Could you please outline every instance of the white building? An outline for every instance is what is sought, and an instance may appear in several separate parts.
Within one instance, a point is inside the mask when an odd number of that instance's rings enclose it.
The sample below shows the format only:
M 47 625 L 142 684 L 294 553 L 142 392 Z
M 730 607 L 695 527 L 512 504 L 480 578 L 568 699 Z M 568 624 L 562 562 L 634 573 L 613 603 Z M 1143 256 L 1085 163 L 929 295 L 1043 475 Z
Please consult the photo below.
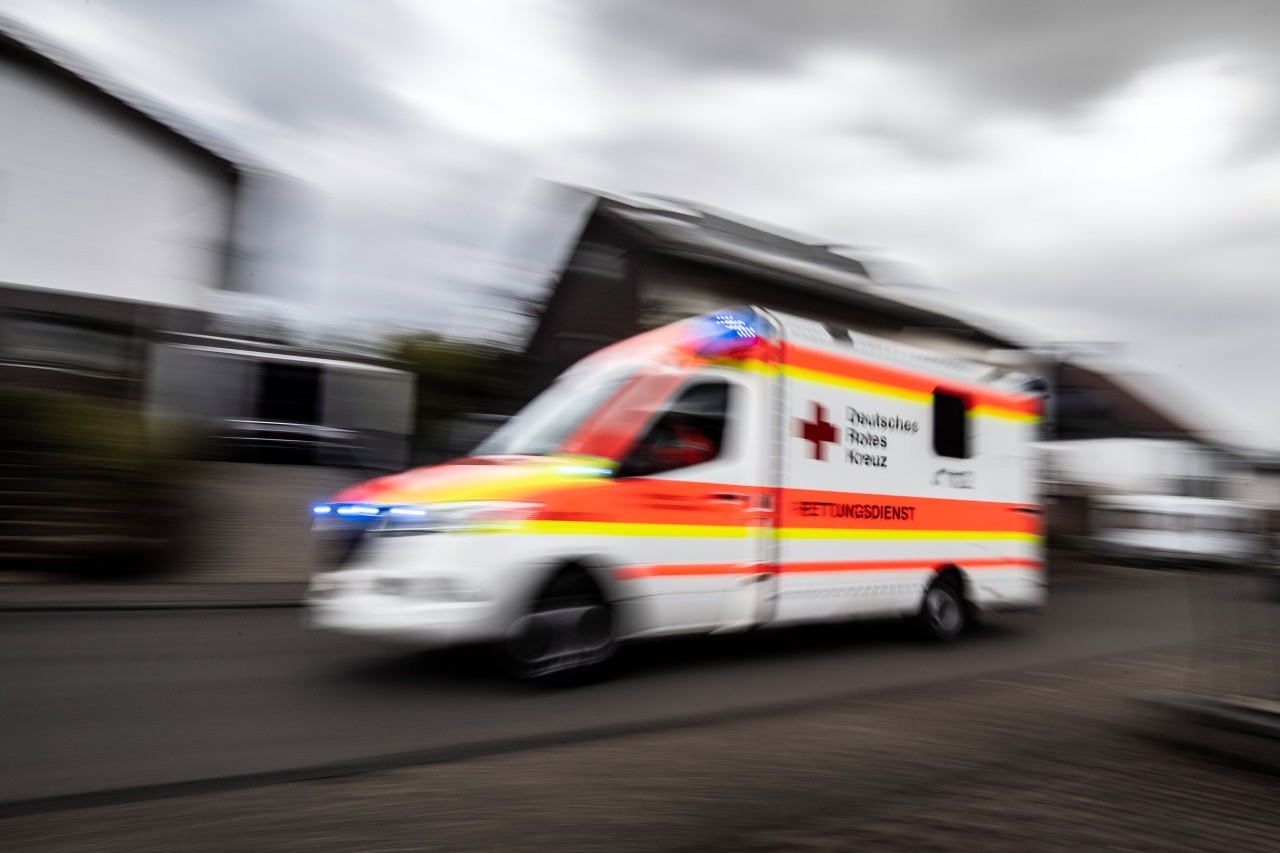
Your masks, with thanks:
M 135 300 L 197 310 L 204 307 L 209 292 L 226 286 L 238 170 L 230 162 L 109 95 L 10 37 L 0 42 L 0 161 L 4 170 L 3 190 L 4 218 L 0 231 L 0 282 L 102 297 Z
M 210 135 L 114 82 L 80 60 L 16 24 L 0 18 L 0 382 L 137 398 L 147 335 L 155 331 L 199 332 L 219 293 L 234 287 L 237 270 L 235 233 L 244 171 Z
M 193 419 L 244 444 L 289 443 L 331 462 L 320 450 L 336 446 L 362 464 L 394 468 L 402 462 L 413 409 L 413 376 L 371 358 L 310 351 L 229 337 L 263 337 L 265 329 L 289 324 L 288 311 L 305 299 L 311 271 L 297 249 L 308 241 L 305 195 L 298 186 L 265 169 L 247 167 L 248 158 L 202 128 L 151 101 L 22 26 L 0 18 L 0 384 L 120 399 L 154 412 Z

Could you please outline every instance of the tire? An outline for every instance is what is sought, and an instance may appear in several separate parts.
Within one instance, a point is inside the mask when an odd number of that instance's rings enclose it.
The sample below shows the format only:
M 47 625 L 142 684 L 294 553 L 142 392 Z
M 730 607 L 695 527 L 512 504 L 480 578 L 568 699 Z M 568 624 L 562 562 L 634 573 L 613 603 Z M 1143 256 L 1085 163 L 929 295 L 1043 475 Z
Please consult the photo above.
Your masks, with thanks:
M 952 642 L 964 631 L 968 621 L 968 609 L 956 578 L 946 575 L 942 575 L 935 579 L 924 594 L 916 621 L 917 628 L 924 637 L 934 642 Z
M 576 574 L 560 574 L 546 586 L 532 604 L 528 613 L 513 625 L 511 633 L 500 649 L 504 667 L 510 674 L 525 681 L 559 685 L 593 680 L 603 675 L 618 646 L 612 611 L 589 576 Z

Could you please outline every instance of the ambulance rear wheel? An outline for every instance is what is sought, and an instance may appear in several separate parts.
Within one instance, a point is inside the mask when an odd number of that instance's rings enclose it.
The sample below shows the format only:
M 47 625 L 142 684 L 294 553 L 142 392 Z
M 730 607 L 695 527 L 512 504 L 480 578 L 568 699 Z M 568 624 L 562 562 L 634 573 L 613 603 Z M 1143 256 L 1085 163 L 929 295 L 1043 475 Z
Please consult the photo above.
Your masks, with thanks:
M 916 621 L 917 629 L 928 639 L 940 642 L 950 642 L 962 634 L 967 622 L 967 608 L 957 579 L 950 575 L 944 574 L 936 578 L 926 591 Z
M 599 677 L 618 647 L 612 611 L 593 581 L 586 574 L 575 572 L 557 576 L 538 595 L 526 615 L 516 622 L 501 650 L 507 670 L 519 679 L 552 684 L 576 683 Z

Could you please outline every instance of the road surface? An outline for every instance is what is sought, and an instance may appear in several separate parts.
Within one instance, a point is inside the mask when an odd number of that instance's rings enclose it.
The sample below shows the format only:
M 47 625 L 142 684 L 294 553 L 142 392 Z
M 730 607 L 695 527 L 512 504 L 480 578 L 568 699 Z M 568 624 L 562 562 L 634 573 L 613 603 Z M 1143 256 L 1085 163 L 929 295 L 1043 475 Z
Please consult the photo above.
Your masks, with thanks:
M 1206 577 L 1120 569 L 1073 576 L 1053 590 L 1047 614 L 1001 617 L 954 645 L 939 647 L 916 641 L 898 624 L 759 633 L 751 636 L 647 644 L 632 650 L 612 681 L 565 691 L 538 690 L 509 682 L 463 656 L 409 654 L 366 641 L 306 631 L 296 610 L 146 611 L 0 614 L 0 767 L 0 805 L 116 789 L 288 770 L 407 753 L 403 764 L 464 751 L 499 752 L 514 745 L 595 732 L 644 730 L 671 721 L 791 706 L 1182 644 L 1233 628 L 1247 591 L 1212 585 Z

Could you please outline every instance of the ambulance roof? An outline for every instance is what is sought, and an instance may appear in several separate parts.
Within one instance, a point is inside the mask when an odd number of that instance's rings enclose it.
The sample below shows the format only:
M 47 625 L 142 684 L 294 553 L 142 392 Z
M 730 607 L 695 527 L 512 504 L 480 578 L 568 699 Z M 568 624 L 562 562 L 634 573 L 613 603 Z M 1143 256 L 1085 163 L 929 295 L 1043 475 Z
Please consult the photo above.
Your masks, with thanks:
M 951 380 L 1027 396 L 1038 395 L 1043 389 L 1033 377 L 1002 366 L 961 359 L 920 347 L 916 347 L 806 319 L 754 307 L 738 307 L 689 318 L 615 343 L 592 354 L 567 371 L 566 375 L 598 370 L 621 362 L 668 361 L 673 353 L 705 352 L 709 343 L 743 343 L 745 338 L 773 337 L 900 368 L 927 376 Z
M 972 383 L 1006 391 L 1033 393 L 1034 377 L 1005 367 L 957 358 L 933 351 L 850 330 L 833 327 L 828 324 L 771 311 L 754 309 L 773 322 L 780 338 L 929 375 Z

